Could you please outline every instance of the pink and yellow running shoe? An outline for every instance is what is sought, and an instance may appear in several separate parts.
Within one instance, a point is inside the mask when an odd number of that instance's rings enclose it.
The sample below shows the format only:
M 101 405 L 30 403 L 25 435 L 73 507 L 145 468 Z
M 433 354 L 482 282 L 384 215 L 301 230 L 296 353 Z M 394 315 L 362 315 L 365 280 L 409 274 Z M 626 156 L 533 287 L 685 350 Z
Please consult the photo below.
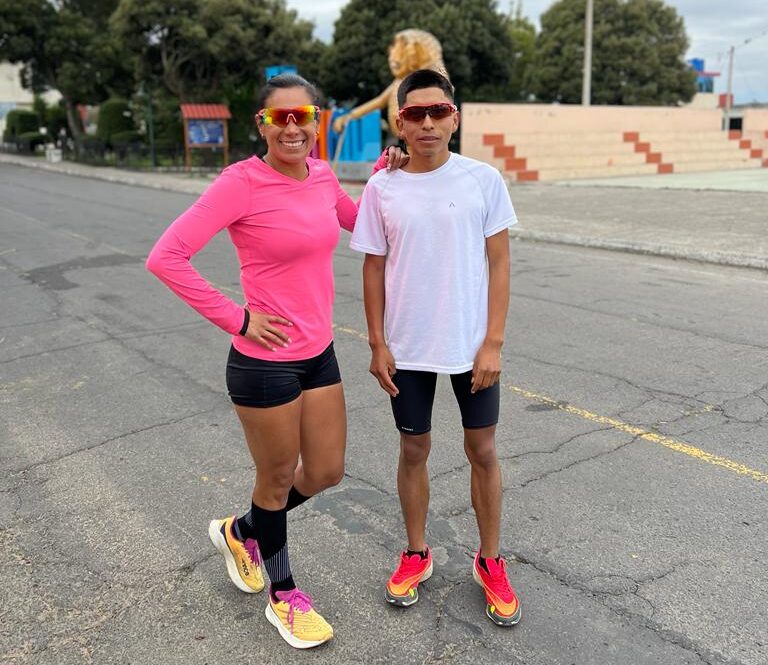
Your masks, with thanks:
M 233 532 L 233 526 L 236 516 L 227 518 L 211 520 L 209 527 L 209 537 L 213 544 L 225 559 L 228 574 L 232 582 L 241 590 L 247 593 L 258 593 L 265 587 L 260 564 L 261 560 L 259 549 L 256 541 L 252 539 L 247 539 L 243 542 L 236 538 Z
M 295 648 L 302 649 L 314 647 L 330 640 L 333 636 L 333 629 L 322 616 L 314 610 L 312 601 L 309 595 L 297 589 L 289 591 L 275 591 L 277 602 L 273 599 L 271 592 L 265 612 L 267 618 L 287 643 Z
M 406 551 L 401 553 L 399 565 L 388 581 L 385 590 L 385 599 L 391 604 L 402 607 L 407 607 L 414 604 L 418 601 L 418 584 L 430 578 L 433 571 L 433 566 L 431 550 L 427 547 L 425 559 L 418 554 L 409 555 Z
M 486 614 L 496 624 L 502 626 L 511 626 L 519 623 L 521 616 L 521 607 L 514 590 L 509 582 L 506 570 L 507 563 L 503 558 L 499 558 L 498 563 L 493 559 L 486 559 L 488 572 L 480 565 L 480 556 L 479 551 L 474 560 L 473 569 L 474 580 L 484 589 L 487 603 Z

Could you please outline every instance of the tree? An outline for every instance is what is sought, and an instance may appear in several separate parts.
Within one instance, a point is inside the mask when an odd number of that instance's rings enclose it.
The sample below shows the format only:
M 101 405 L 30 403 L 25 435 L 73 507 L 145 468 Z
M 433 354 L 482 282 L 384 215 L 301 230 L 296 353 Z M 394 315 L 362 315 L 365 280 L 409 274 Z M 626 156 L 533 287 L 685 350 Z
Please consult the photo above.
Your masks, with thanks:
M 494 102 L 520 100 L 522 91 L 514 86 L 515 75 L 518 67 L 518 52 L 510 27 L 511 17 L 498 11 L 496 0 L 465 0 L 459 3 L 448 0 L 440 0 L 438 10 L 424 18 L 425 29 L 433 33 L 442 43 L 445 61 L 452 81 L 456 87 L 458 99 L 469 101 L 483 101 Z
M 510 26 L 511 17 L 498 11 L 495 0 L 464 0 L 459 3 L 448 0 L 351 0 L 343 9 L 334 29 L 334 40 L 323 60 L 321 83 L 328 93 L 337 99 L 348 101 L 361 101 L 377 95 L 392 80 L 387 61 L 388 48 L 395 33 L 410 28 L 427 30 L 436 36 L 442 44 L 445 63 L 458 94 L 463 100 L 494 101 L 520 99 L 522 93 L 516 82 L 519 54 Z
M 264 70 L 267 65 L 296 64 L 303 75 L 311 80 L 316 77 L 324 45 L 312 37 L 312 23 L 299 19 L 295 11 L 287 9 L 284 0 L 123 0 L 111 18 L 111 27 L 128 53 L 135 80 L 139 81 L 156 104 L 155 125 L 158 146 L 181 142 L 181 121 L 178 106 L 180 102 L 221 102 L 229 105 L 232 116 L 229 125 L 230 143 L 248 148 L 254 134 L 254 118 L 258 91 L 265 81 Z
M 688 43 L 683 21 L 674 8 L 667 7 L 662 0 L 595 0 L 593 37 L 592 102 L 598 104 L 637 105 L 673 105 L 689 101 L 695 93 L 695 73 L 683 62 Z M 536 95 L 541 101 L 558 101 L 564 103 L 579 103 L 581 99 L 585 9 L 585 0 L 560 0 L 541 16 L 541 31 L 537 39 L 532 81 Z
M 532 77 L 532 67 L 535 55 L 536 33 L 535 26 L 522 13 L 522 0 L 519 0 L 515 10 L 508 24 L 515 50 L 513 73 L 510 88 L 519 92 L 518 99 L 523 100 L 528 100 L 532 93 L 533 82 Z
M 114 93 L 123 92 L 126 79 L 119 50 L 106 29 L 106 17 L 116 5 L 119 0 L 64 0 L 54 3 L 44 0 L 0 0 L 0 59 L 23 64 L 22 84 L 36 92 L 54 88 L 62 94 L 70 132 L 79 144 L 81 127 L 76 110 L 77 105 L 83 103 L 96 103 Z
M 263 69 L 268 65 L 288 63 L 295 64 L 310 63 L 321 46 L 312 37 L 312 23 L 298 19 L 295 11 L 287 9 L 284 0 L 122 0 L 111 20 L 111 26 L 131 55 L 136 79 L 163 86 L 181 101 L 211 101 L 222 96 L 225 89 L 233 90 L 264 80 Z

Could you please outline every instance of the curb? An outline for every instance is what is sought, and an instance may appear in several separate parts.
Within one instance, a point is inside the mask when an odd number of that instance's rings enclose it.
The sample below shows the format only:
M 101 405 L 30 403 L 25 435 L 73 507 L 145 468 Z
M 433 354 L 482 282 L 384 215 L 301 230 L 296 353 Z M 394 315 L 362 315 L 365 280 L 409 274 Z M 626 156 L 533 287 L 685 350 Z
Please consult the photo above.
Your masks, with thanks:
M 728 252 L 703 250 L 670 245 L 607 239 L 595 237 L 525 230 L 510 228 L 509 232 L 510 238 L 523 241 L 584 247 L 596 249 L 687 260 L 694 262 L 753 269 L 768 270 L 768 257 Z
M 110 167 L 96 167 L 63 161 L 56 164 L 40 161 L 36 158 L 20 157 L 6 153 L 0 155 L 0 164 L 9 164 L 31 169 L 66 175 L 94 179 L 119 184 L 187 194 L 201 194 L 210 183 L 210 180 L 192 180 L 186 181 L 176 177 L 163 174 L 150 174 L 138 173 L 134 174 L 121 170 L 114 170 Z
M 768 257 L 729 252 L 711 251 L 675 245 L 641 242 L 557 233 L 511 228 L 509 232 L 510 238 L 522 241 L 581 247 L 669 258 L 716 265 L 753 269 L 768 270 Z M 77 177 L 88 178 L 126 185 L 187 194 L 201 194 L 209 184 L 209 180 L 188 181 L 161 174 L 133 174 L 123 171 L 112 171 L 107 167 L 93 167 L 62 162 L 56 165 L 30 158 L 0 153 L 0 164 L 9 164 Z

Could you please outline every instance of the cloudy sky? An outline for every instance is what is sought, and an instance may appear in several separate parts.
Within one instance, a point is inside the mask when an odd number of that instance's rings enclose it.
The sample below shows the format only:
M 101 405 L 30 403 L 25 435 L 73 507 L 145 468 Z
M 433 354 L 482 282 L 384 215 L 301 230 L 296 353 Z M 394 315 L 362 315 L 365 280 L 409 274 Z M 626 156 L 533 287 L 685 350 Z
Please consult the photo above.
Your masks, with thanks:
M 725 92 L 728 63 L 727 51 L 731 45 L 736 45 L 733 87 L 737 103 L 747 103 L 753 101 L 768 102 L 768 0 L 666 0 L 667 4 L 675 7 L 683 17 L 691 44 L 687 57 L 705 58 L 707 71 L 721 71 L 721 75 L 716 81 L 716 92 Z M 347 0 L 287 0 L 287 4 L 298 11 L 301 16 L 315 22 L 315 34 L 324 41 L 330 41 L 333 33 L 333 24 Z M 552 4 L 552 0 L 523 0 L 523 13 L 538 26 L 539 15 Z M 506 11 L 517 0 L 498 0 L 498 6 Z

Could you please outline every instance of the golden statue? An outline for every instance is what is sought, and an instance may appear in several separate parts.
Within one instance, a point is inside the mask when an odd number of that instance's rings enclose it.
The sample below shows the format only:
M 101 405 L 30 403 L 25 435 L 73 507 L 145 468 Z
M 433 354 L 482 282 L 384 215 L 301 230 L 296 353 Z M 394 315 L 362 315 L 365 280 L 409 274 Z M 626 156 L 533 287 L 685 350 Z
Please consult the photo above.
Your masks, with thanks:
M 396 130 L 396 121 L 398 112 L 397 93 L 401 82 L 408 74 L 420 69 L 432 69 L 448 77 L 447 71 L 443 62 L 441 45 L 435 36 L 428 32 L 416 29 L 407 29 L 397 33 L 389 49 L 388 58 L 389 66 L 395 80 L 378 96 L 352 109 L 350 113 L 336 119 L 333 126 L 337 133 L 341 132 L 348 120 L 353 120 L 361 117 L 376 109 L 388 109 L 387 119 L 390 131 L 393 135 Z

